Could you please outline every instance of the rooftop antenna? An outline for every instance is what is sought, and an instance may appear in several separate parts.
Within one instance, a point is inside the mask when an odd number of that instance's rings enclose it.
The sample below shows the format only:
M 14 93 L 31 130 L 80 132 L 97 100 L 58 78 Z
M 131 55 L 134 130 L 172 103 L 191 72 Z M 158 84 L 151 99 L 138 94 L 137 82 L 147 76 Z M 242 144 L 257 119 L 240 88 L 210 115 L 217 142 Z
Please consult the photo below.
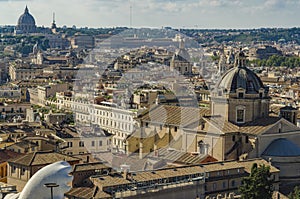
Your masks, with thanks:
M 132 5 L 130 1 L 130 28 L 132 28 Z
M 53 12 L 53 23 L 55 23 L 55 12 Z

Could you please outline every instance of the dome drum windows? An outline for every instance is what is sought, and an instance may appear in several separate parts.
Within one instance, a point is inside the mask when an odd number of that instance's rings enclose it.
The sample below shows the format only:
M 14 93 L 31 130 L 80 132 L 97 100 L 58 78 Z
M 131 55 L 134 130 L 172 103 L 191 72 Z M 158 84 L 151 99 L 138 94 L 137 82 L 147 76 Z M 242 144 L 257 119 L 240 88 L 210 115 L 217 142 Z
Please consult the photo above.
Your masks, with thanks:
M 260 89 L 259 92 L 259 98 L 263 98 L 264 96 L 264 91 L 265 93 L 264 89 Z
M 241 99 L 245 98 L 245 89 L 241 88 L 239 88 L 236 90 L 237 96 L 237 98 Z
M 245 137 L 245 143 L 249 143 L 249 136 L 247 134 Z
M 244 123 L 245 121 L 245 113 L 246 115 L 245 110 L 245 106 L 237 106 L 236 109 L 236 123 Z

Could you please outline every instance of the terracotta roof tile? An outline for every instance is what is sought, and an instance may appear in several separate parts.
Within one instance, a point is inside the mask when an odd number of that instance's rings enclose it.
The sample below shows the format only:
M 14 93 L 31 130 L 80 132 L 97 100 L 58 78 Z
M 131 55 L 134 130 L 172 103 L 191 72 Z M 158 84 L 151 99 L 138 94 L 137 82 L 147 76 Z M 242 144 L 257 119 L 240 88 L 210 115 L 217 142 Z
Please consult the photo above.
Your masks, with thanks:
M 95 188 L 85 187 L 80 187 L 78 188 L 73 188 L 68 192 L 64 195 L 68 196 L 72 196 L 78 198 L 91 198 L 93 197 Z
M 21 157 L 16 158 L 9 161 L 10 162 L 22 165 L 31 166 L 40 165 L 44 165 L 53 163 L 59 161 L 68 161 L 66 162 L 75 161 L 79 161 L 79 159 L 78 158 L 74 158 L 70 156 L 53 152 L 33 152 L 35 153 L 30 153 L 25 155 Z
M 96 182 L 96 186 L 98 184 L 102 186 L 103 187 L 118 186 L 120 185 L 131 184 L 131 182 L 129 180 L 125 179 L 121 176 L 111 176 L 107 175 L 109 176 L 102 176 L 98 178 L 95 178 Z
M 8 150 L 0 150 L 0 163 L 5 162 L 10 159 L 13 159 L 19 157 L 24 155 L 19 153 L 18 153 Z
M 158 105 L 148 110 L 146 114 L 142 116 L 142 120 L 144 121 L 148 121 L 150 122 L 163 124 L 164 123 L 177 126 L 185 126 L 199 121 L 199 119 L 205 115 L 210 115 L 210 110 L 206 108 L 183 107 L 178 106 L 160 105 Z
M 224 133 L 237 133 L 237 132 L 255 135 L 258 135 L 262 133 L 268 129 L 280 120 L 283 118 L 275 117 L 268 117 L 257 119 L 257 120 L 246 123 L 239 126 L 232 123 L 224 120 L 225 119 L 220 116 L 213 116 L 211 117 L 204 117 L 204 120 L 218 129 Z M 299 130 L 298 128 L 294 130 Z

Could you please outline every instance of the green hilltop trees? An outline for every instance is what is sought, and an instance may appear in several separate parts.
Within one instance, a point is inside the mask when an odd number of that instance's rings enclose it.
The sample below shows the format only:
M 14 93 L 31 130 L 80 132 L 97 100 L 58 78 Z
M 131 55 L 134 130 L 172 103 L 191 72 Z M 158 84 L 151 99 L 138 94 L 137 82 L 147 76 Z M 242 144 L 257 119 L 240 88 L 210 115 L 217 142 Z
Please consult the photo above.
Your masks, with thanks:
M 291 57 L 275 55 L 272 56 L 268 58 L 270 59 L 256 60 L 250 62 L 253 63 L 258 66 L 283 66 L 291 68 L 300 67 L 300 57 L 293 56 Z

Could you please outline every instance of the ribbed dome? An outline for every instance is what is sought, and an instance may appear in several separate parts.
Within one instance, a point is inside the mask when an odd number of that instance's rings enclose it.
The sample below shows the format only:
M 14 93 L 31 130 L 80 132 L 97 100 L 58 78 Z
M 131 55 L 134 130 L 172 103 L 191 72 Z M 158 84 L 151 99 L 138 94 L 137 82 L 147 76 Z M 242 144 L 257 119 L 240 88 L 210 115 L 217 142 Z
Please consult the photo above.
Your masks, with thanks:
M 294 143 L 284 138 L 281 138 L 274 140 L 267 148 L 263 153 L 262 155 L 267 156 L 287 157 L 291 157 L 300 156 L 300 147 Z
M 15 33 L 18 34 L 36 33 L 36 29 L 35 20 L 31 14 L 30 14 L 28 9 L 26 5 L 26 7 L 24 13 L 19 18 L 18 23 L 15 29 Z
M 26 7 L 24 12 L 25 13 L 21 15 L 18 20 L 18 25 L 30 25 L 35 26 L 35 21 L 34 17 L 30 14 L 28 9 L 26 5 Z
M 237 88 L 242 88 L 246 90 L 246 93 L 258 93 L 261 88 L 265 88 L 261 80 L 254 72 L 249 69 L 245 67 L 234 67 L 228 71 L 221 77 L 220 81 L 216 84 L 216 88 L 225 90 L 226 92 L 235 93 Z
M 239 52 L 236 57 L 235 63 L 235 67 L 231 69 L 224 74 L 216 85 L 215 89 L 223 89 L 224 92 L 236 93 L 236 89 L 240 88 L 245 89 L 245 92 L 251 94 L 259 93 L 260 88 L 265 88 L 260 78 L 252 71 L 245 66 L 246 62 L 246 58 L 243 52 Z

